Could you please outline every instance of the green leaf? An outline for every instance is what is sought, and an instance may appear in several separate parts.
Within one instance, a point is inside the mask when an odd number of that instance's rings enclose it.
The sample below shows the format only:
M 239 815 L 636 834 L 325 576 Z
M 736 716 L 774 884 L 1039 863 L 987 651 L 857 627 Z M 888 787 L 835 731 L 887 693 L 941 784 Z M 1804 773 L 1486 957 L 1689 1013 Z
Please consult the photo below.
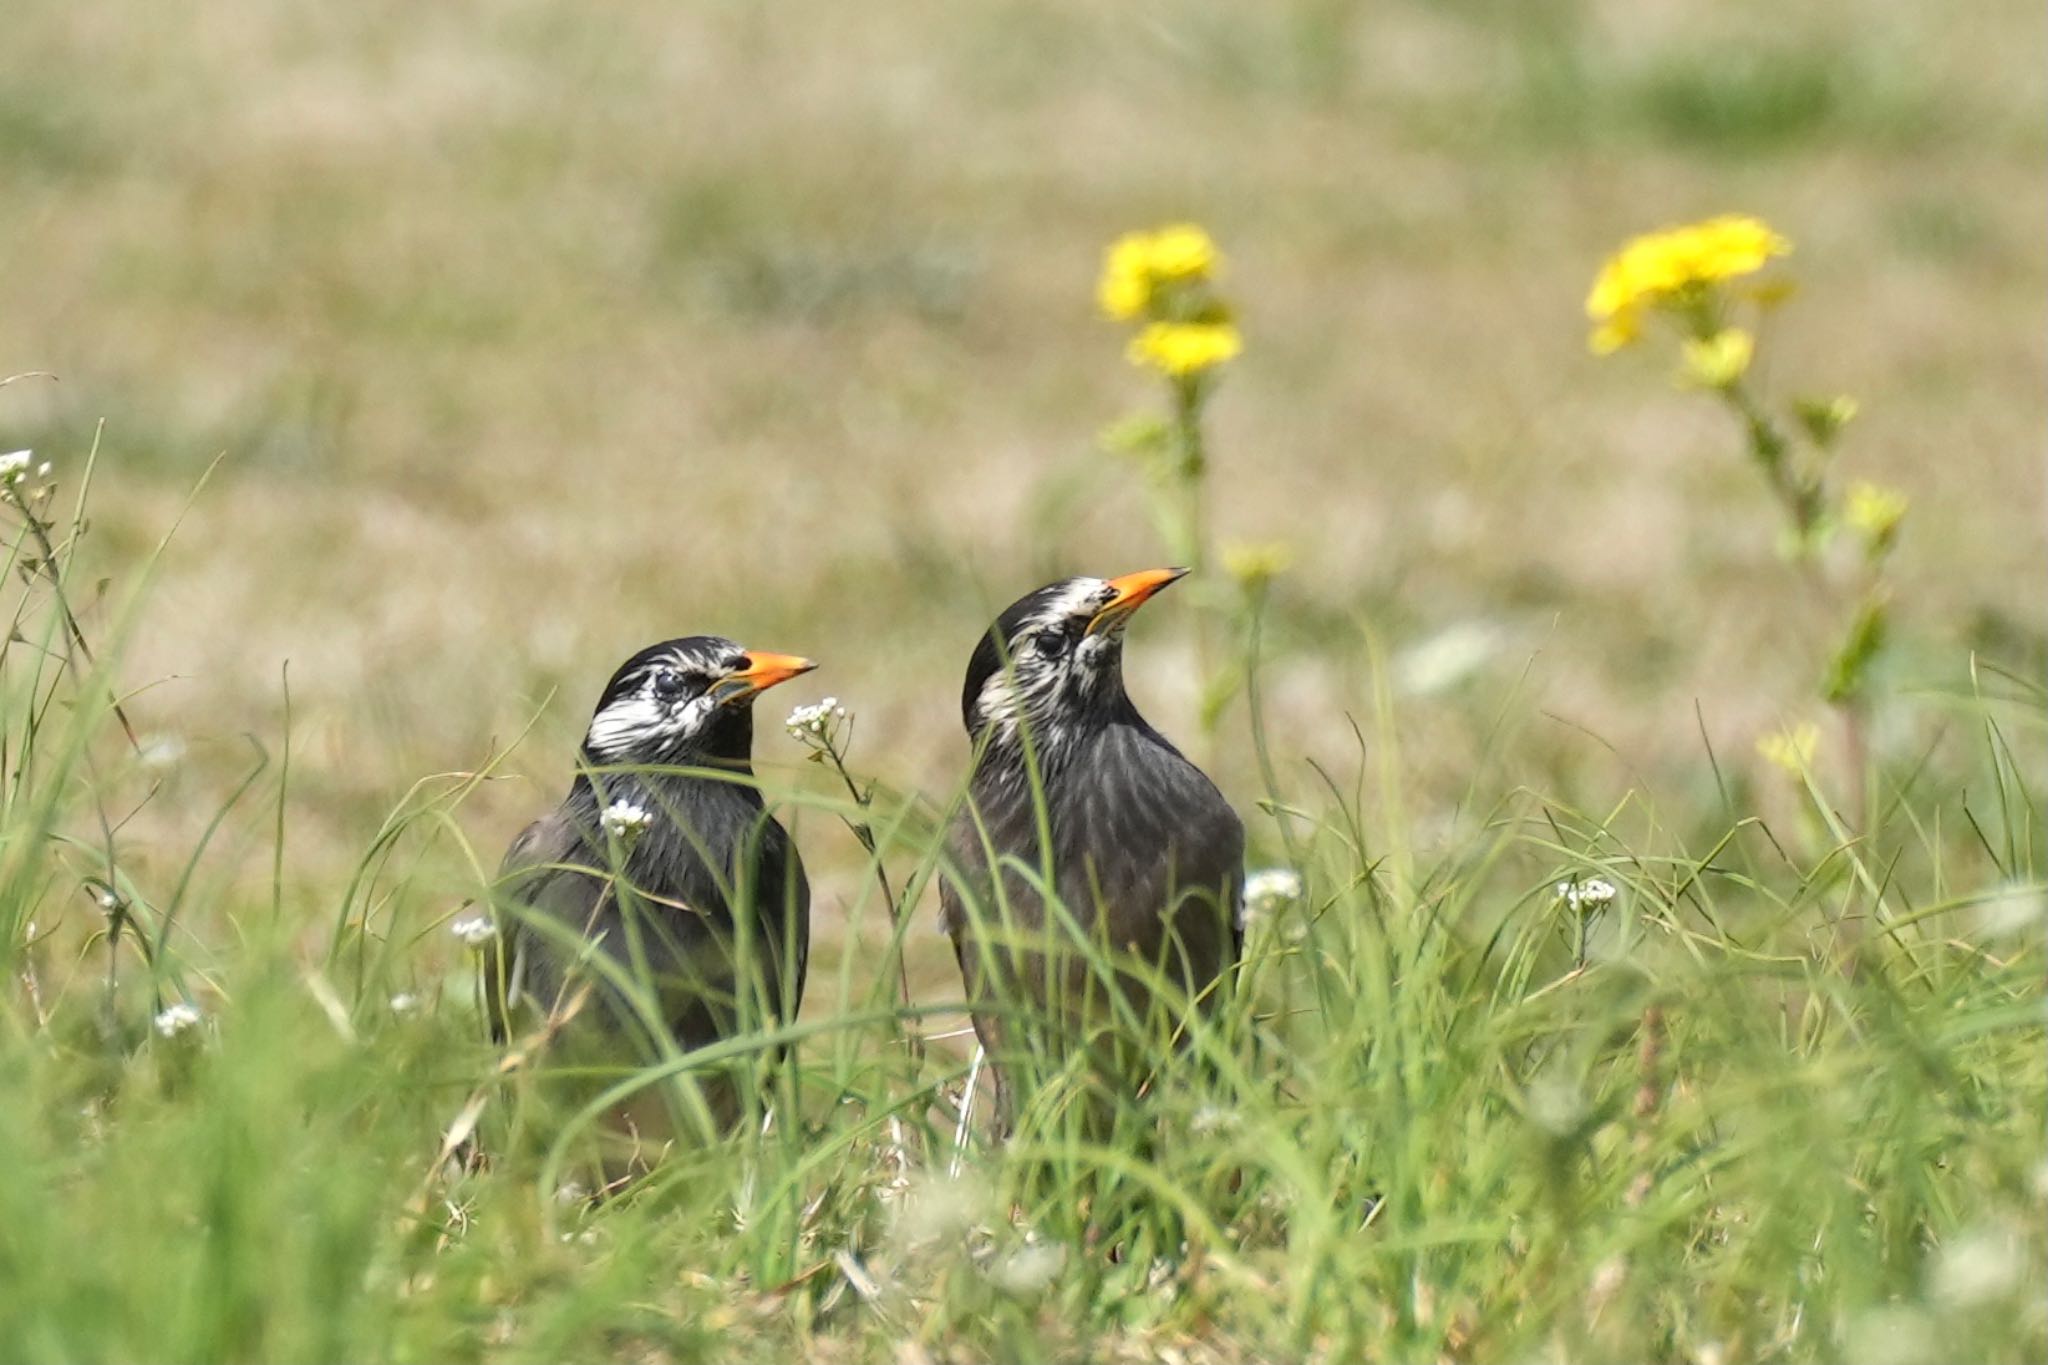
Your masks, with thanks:
M 1155 414 L 1133 414 L 1103 428 L 1098 437 L 1099 446 L 1108 454 L 1149 460 L 1164 451 L 1168 446 L 1171 433 L 1167 422 Z
M 1862 695 L 1870 665 L 1884 647 L 1888 632 L 1887 596 L 1881 592 L 1873 592 L 1863 605 L 1831 667 L 1823 689 L 1824 698 L 1832 704 Z
M 1804 398 L 1795 401 L 1795 412 L 1802 428 L 1813 443 L 1824 450 L 1829 448 L 1843 427 L 1855 417 L 1858 407 L 1856 400 L 1845 394 L 1826 399 Z

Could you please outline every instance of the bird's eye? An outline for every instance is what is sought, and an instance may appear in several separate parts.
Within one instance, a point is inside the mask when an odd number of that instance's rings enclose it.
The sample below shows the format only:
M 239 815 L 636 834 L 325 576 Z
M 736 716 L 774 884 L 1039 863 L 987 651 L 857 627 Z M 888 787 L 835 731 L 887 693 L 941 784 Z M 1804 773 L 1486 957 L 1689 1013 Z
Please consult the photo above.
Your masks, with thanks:
M 1039 655 L 1048 659 L 1055 659 L 1065 655 L 1070 645 L 1070 639 L 1068 633 L 1058 630 L 1044 630 L 1034 637 L 1034 646 Z
M 685 681 L 680 671 L 672 668 L 664 668 L 655 673 L 652 682 L 653 692 L 656 697 L 663 700 L 671 700 L 680 696 L 685 690 Z

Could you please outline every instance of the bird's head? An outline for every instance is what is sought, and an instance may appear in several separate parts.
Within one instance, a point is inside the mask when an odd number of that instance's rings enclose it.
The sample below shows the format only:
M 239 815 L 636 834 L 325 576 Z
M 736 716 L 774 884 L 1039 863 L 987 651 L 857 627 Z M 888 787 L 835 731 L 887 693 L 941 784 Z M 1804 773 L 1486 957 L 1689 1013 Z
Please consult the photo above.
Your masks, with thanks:
M 1083 577 L 1061 580 L 1030 593 L 1007 608 L 991 626 L 970 659 L 963 694 L 963 716 L 969 736 L 977 738 L 993 727 L 999 738 L 1013 737 L 1021 726 L 1052 745 L 1094 716 L 1108 716 L 1128 707 L 1121 674 L 1122 635 L 1132 613 L 1155 593 L 1184 576 L 1187 569 L 1170 568 L 1141 571 L 1110 579 Z
M 812 661 L 795 656 L 746 649 L 730 640 L 712 635 L 673 639 L 642 650 L 620 666 L 607 685 L 587 731 L 584 747 L 589 760 L 603 764 L 679 764 L 711 761 L 744 762 L 750 757 L 752 732 L 751 703 L 762 690 L 816 667 Z

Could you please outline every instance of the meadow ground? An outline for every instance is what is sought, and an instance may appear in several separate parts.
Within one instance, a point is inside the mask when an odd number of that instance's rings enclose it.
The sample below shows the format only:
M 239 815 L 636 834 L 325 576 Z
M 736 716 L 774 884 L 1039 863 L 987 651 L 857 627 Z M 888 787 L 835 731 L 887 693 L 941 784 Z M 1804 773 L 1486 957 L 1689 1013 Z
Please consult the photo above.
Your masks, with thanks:
M 48 583 L 17 574 L 20 631 L 6 652 L 0 1162 L 0 1352 L 10 1359 L 721 1358 L 804 1348 L 821 1355 L 1796 1359 L 2041 1356 L 2044 1089 L 2041 1078 L 2042 471 L 2047 81 L 2037 7 L 1741 3 L 1405 2 L 726 6 L 98 4 L 29 0 L 0 17 L 0 375 L 47 370 L 0 388 L 0 447 L 51 459 L 66 513 L 96 446 L 89 534 L 64 549 L 70 595 L 123 690 L 147 763 L 61 655 Z M 968 649 L 993 608 L 1050 577 L 1158 562 L 1139 473 L 1098 435 L 1158 398 L 1092 297 L 1102 246 L 1124 229 L 1188 216 L 1221 239 L 1247 345 L 1209 407 L 1216 536 L 1292 547 L 1265 611 L 1262 715 L 1275 775 L 1262 779 L 1242 696 L 1199 749 L 1250 823 L 1258 863 L 1290 859 L 1267 799 L 1300 807 L 1309 900 L 1257 937 L 1258 1058 L 1124 1119 L 1115 1141 L 975 1156 L 963 1182 L 928 1087 L 957 1079 L 958 1038 L 906 1077 L 878 1026 L 844 1023 L 887 1002 L 888 936 L 824 774 L 770 723 L 757 750 L 816 873 L 821 939 L 795 1124 L 673 1167 L 594 1214 L 552 1203 L 537 1156 L 443 1182 L 433 1154 L 488 1072 L 459 945 L 439 928 L 522 823 L 556 798 L 596 687 L 637 646 L 705 628 L 825 661 L 769 711 L 831 691 L 858 712 L 852 759 L 892 812 L 947 798 L 965 760 L 957 693 Z M 1769 384 L 1860 398 L 1841 461 L 1912 495 L 1864 772 L 1816 696 L 1834 609 L 1802 588 L 1728 417 L 1643 355 L 1588 356 L 1581 302 L 1597 264 L 1629 232 L 1734 208 L 1793 237 L 1799 291 L 1762 337 Z M 1147 610 L 1129 654 L 1133 693 L 1168 734 L 1198 734 L 1194 595 Z M 160 961 L 108 950 L 91 894 L 111 848 Z M 1582 965 L 1551 885 L 1597 874 L 1623 888 Z M 958 998 L 928 897 L 904 943 L 923 1006 Z M 1808 787 L 1758 757 L 1757 739 L 1809 719 L 1825 727 Z M 480 1119 L 502 1147 L 546 1130 L 529 1096 L 492 1092 Z M 156 1039 L 149 1016 L 181 990 L 208 1011 L 202 1042 Z M 885 854 L 906 874 L 928 846 L 914 813 Z M 1835 924 L 1888 920 L 1846 958 Z M 270 762 L 215 827 L 260 750 Z

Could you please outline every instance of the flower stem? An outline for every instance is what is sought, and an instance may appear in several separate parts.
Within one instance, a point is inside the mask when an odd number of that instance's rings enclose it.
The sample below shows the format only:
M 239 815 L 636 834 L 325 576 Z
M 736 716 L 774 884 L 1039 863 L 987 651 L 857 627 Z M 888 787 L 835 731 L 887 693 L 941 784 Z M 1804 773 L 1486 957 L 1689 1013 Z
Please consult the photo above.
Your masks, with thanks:
M 842 821 L 867 854 L 888 915 L 897 971 L 900 1002 L 907 1012 L 911 1004 L 912 993 L 907 961 L 902 944 L 905 908 L 897 900 L 871 824 L 865 817 L 872 805 L 871 792 L 863 790 L 852 777 L 837 743 L 829 740 L 819 750 L 824 754 L 862 816 L 858 818 L 842 816 Z M 905 1042 L 912 1060 L 921 1065 L 924 1055 L 924 1044 L 921 1034 L 903 1024 Z
M 1200 373 L 1173 378 L 1173 444 L 1172 480 L 1178 503 L 1172 520 L 1178 542 L 1170 550 L 1199 586 L 1206 583 L 1208 539 L 1206 482 L 1208 457 L 1201 419 L 1207 384 Z M 1220 716 L 1223 685 L 1218 675 L 1215 626 L 1207 600 L 1197 600 L 1195 615 L 1196 674 L 1201 683 L 1199 719 L 1205 739 L 1213 745 Z
M 5 487 L 5 498 L 22 516 L 27 527 L 36 542 L 40 558 L 37 569 L 48 581 L 68 638 L 87 668 L 96 668 L 97 662 L 65 592 L 57 566 L 56 550 L 42 519 L 21 495 L 19 488 L 10 484 Z M 111 707 L 132 747 L 139 753 L 141 747 L 137 733 L 117 697 L 111 697 Z

